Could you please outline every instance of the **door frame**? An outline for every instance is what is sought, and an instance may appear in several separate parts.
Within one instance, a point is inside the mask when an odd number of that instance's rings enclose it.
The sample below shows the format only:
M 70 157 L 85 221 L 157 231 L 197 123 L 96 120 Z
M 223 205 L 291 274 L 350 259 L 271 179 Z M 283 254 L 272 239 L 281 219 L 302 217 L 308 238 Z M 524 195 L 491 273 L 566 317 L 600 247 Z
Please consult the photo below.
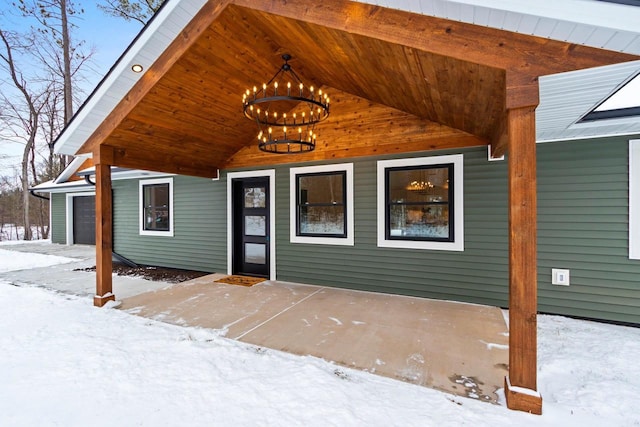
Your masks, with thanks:
M 95 191 L 86 191 L 88 192 L 66 193 L 66 244 L 71 245 L 75 244 L 74 239 L 74 225 L 73 202 L 75 197 L 92 196 L 96 196 Z
M 267 170 L 245 171 L 239 172 L 230 172 L 226 174 L 227 186 L 227 274 L 233 274 L 233 242 L 234 240 L 232 223 L 233 219 L 233 208 L 232 210 L 233 194 L 232 181 L 236 179 L 262 177 L 268 179 L 269 185 L 269 250 L 270 254 L 269 267 L 269 280 L 276 280 L 276 259 L 275 216 L 275 169 Z

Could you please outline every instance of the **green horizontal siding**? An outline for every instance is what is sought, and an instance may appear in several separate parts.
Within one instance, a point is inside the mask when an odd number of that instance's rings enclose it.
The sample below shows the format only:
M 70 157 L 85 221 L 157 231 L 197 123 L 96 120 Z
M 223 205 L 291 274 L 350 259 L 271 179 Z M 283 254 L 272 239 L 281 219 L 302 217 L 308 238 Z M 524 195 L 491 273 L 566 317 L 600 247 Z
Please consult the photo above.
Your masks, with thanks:
M 487 162 L 485 147 L 457 151 L 429 152 L 415 155 L 424 156 L 464 153 L 464 194 L 465 248 L 464 252 L 377 248 L 377 161 L 394 157 L 374 157 L 340 161 L 354 163 L 354 193 L 355 243 L 353 247 L 290 243 L 289 238 L 289 169 L 300 164 L 275 166 L 277 279 L 282 280 L 338 287 L 486 304 L 506 307 L 508 299 L 508 225 L 507 162 Z M 538 146 L 538 279 L 539 311 L 636 323 L 640 323 L 640 260 L 628 260 L 628 193 L 627 138 L 544 144 Z M 174 176 L 174 237 L 139 236 L 138 180 L 114 181 L 114 236 L 116 252 L 139 263 L 209 271 L 225 272 L 227 263 L 226 173 L 219 181 Z M 571 270 L 571 287 L 551 286 L 551 268 L 565 268 Z M 64 223 L 53 228 L 64 240 Z M 64 209 L 64 199 L 53 199 L 54 210 L 59 202 Z
M 113 185 L 114 195 L 114 250 L 119 254 L 139 264 L 198 270 L 210 272 L 226 272 L 226 189 L 222 183 L 207 179 L 179 176 L 174 176 L 173 180 L 174 202 L 174 236 L 140 236 L 139 231 L 139 180 L 130 180 L 114 181 Z
M 353 247 L 289 243 L 289 165 L 276 168 L 277 222 L 277 279 L 347 288 L 480 303 L 502 306 L 506 305 L 508 296 L 508 265 L 506 163 L 502 162 L 487 162 L 486 148 L 464 150 L 465 224 L 465 252 L 381 248 L 377 247 L 377 158 L 354 159 L 354 190 L 355 242 Z M 429 156 L 435 153 L 421 153 L 415 156 Z M 447 151 L 436 153 L 438 155 L 454 153 Z
M 640 261 L 628 259 L 628 138 L 620 138 L 545 144 L 538 146 L 538 286 L 539 311 L 635 323 L 640 323 Z M 551 268 L 569 269 L 571 286 L 567 287 L 551 285 Z
M 65 244 L 67 243 L 66 238 L 66 194 L 58 193 L 52 193 L 51 195 L 51 234 L 51 239 L 52 243 Z

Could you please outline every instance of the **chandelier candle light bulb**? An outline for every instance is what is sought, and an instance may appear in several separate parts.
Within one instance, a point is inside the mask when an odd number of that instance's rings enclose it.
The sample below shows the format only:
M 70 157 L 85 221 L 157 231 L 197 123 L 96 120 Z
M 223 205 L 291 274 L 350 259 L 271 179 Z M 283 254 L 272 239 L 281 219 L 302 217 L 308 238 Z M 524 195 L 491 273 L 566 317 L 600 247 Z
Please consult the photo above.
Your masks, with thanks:
M 304 84 L 289 64 L 290 55 L 286 54 L 281 57 L 285 62 L 276 73 L 267 83 L 263 83 L 261 91 L 257 86 L 252 86 L 253 90 L 247 89 L 243 97 L 243 109 L 245 117 L 256 122 L 260 131 L 258 135 L 258 146 L 261 151 L 284 154 L 309 152 L 315 150 L 317 135 L 315 131 L 315 125 L 329 117 L 329 96 L 320 89 L 316 90 L 313 85 L 309 85 L 306 93 Z M 291 133 L 286 127 L 290 125 L 298 126 L 297 139 L 295 130 Z M 292 93 L 291 89 L 294 84 L 298 85 L 299 93 Z M 282 89 L 278 92 L 279 87 L 286 84 L 286 92 Z M 308 137 L 303 137 L 303 126 Z M 262 105 L 264 110 L 264 115 L 261 109 Z

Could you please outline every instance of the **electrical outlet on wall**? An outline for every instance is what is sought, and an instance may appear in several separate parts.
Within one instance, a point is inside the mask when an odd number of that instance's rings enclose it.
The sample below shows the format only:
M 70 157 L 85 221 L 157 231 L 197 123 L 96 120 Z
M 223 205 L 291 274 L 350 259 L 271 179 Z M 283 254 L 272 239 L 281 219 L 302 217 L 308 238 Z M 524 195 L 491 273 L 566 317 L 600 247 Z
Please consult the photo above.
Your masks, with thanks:
M 566 269 L 558 269 L 552 268 L 552 285 L 570 286 L 570 270 Z

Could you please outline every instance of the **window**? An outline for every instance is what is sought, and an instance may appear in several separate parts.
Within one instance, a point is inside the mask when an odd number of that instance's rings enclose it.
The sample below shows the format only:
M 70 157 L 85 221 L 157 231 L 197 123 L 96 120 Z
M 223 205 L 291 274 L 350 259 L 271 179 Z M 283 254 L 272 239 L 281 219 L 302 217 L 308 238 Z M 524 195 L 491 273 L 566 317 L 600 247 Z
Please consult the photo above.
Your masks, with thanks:
M 596 121 L 607 119 L 618 119 L 630 117 L 635 117 L 640 115 L 640 102 L 636 94 L 640 91 L 640 73 L 638 73 L 595 108 L 579 120 L 579 123 Z
M 300 243 L 346 245 L 353 245 L 353 210 L 352 206 L 353 190 L 352 164 L 340 164 L 309 167 L 292 168 L 290 173 L 291 233 L 291 242 Z
M 392 160 L 378 162 L 378 246 L 384 247 L 463 251 L 463 159 L 462 155 L 445 156 Z
M 629 237 L 629 259 L 640 259 L 640 140 L 631 140 L 629 143 Z
M 172 187 L 173 181 L 172 178 L 140 180 L 140 235 L 148 235 L 173 236 L 173 191 Z

